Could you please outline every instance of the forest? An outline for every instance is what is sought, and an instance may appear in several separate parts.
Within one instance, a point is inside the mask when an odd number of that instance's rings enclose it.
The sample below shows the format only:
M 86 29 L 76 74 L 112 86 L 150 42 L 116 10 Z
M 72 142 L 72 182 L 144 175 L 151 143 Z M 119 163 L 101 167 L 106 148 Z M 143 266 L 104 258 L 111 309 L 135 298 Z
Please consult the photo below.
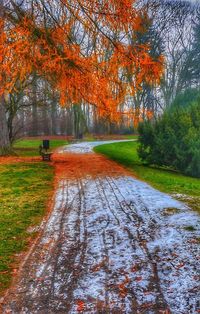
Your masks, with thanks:
M 68 17 L 63 8 L 51 8 L 51 3 L 47 6 L 44 1 L 22 1 L 19 6 L 13 1 L 1 1 L 1 12 L 8 10 L 6 17 L 8 21 L 8 40 L 13 40 L 12 45 L 7 47 L 10 59 L 15 52 L 15 58 L 4 65 L 1 71 L 7 70 L 6 77 L 1 79 L 7 81 L 6 92 L 3 100 L 6 113 L 6 121 L 3 122 L 3 111 L 1 107 L 1 123 L 7 123 L 8 141 L 11 143 L 20 137 L 46 135 L 73 135 L 77 138 L 89 133 L 102 134 L 127 134 L 136 132 L 138 123 L 149 115 L 155 117 L 161 115 L 165 109 L 170 107 L 182 93 L 190 94 L 192 99 L 193 92 L 199 88 L 200 25 L 199 6 L 186 1 L 157 1 L 153 0 L 139 1 L 138 8 L 139 12 L 137 24 L 142 23 L 142 26 L 136 24 L 132 30 L 122 29 L 123 36 L 113 23 L 107 30 L 102 21 L 97 20 L 101 18 L 96 15 L 97 22 L 89 23 L 90 17 Z M 92 105 L 93 99 L 87 99 L 85 83 L 77 72 L 77 78 L 73 72 L 68 73 L 71 79 L 76 80 L 77 88 L 82 90 L 83 96 L 73 100 L 71 95 L 60 95 L 62 89 L 66 89 L 67 93 L 73 88 L 69 86 L 56 86 L 49 77 L 48 71 L 54 71 L 53 67 L 63 67 L 59 62 L 59 56 L 52 56 L 53 60 L 48 69 L 44 68 L 45 73 L 39 73 L 33 66 L 28 50 L 33 48 L 27 44 L 29 33 L 23 41 L 17 42 L 17 32 L 26 32 L 28 25 L 23 25 L 24 29 L 18 29 L 27 15 L 26 24 L 32 15 L 41 15 L 42 23 L 44 28 L 41 32 L 45 31 L 44 38 L 46 42 L 37 44 L 52 45 L 51 41 L 62 41 L 62 31 L 68 31 L 68 45 L 73 49 L 84 49 L 84 57 L 88 57 L 86 64 L 90 62 L 89 58 L 96 49 L 97 41 L 101 41 L 99 49 L 103 49 L 102 59 L 105 63 L 114 52 L 113 45 L 121 43 L 126 40 L 130 49 L 136 49 L 140 46 L 142 51 L 137 54 L 142 57 L 144 46 L 149 46 L 149 57 L 157 62 L 156 77 L 153 72 L 147 83 L 143 78 L 136 77 L 136 73 L 131 73 L 131 64 L 124 64 L 124 76 L 126 75 L 131 90 L 116 92 L 119 104 L 109 105 L 113 111 L 118 106 L 117 111 L 122 113 L 120 117 L 112 116 L 109 109 L 104 112 L 103 106 Z M 110 69 L 106 69 L 108 75 L 116 65 L 118 61 L 113 59 L 109 65 Z M 93 96 L 101 98 L 102 89 L 99 88 Z M 55 39 L 50 38 L 51 27 L 55 29 Z M 48 62 L 49 55 L 43 55 L 44 61 L 38 60 L 37 62 Z M 95 85 L 95 78 L 88 74 L 93 82 Z M 17 51 L 17 45 L 22 45 L 21 50 Z M 60 97 L 64 97 L 61 107 L 60 104 Z M 164 70 L 157 63 L 162 63 Z M 40 31 L 33 28 L 33 32 Z M 138 65 L 137 72 L 141 72 Z M 106 84 L 102 79 L 101 84 Z M 62 21 L 65 15 L 66 21 Z M 51 49 L 50 46 L 43 49 Z M 157 84 L 156 79 L 161 81 Z M 60 27 L 60 34 L 57 28 Z M 20 64 L 17 64 L 21 57 Z M 35 12 L 39 8 L 40 12 Z M 73 14 L 83 14 L 75 12 Z

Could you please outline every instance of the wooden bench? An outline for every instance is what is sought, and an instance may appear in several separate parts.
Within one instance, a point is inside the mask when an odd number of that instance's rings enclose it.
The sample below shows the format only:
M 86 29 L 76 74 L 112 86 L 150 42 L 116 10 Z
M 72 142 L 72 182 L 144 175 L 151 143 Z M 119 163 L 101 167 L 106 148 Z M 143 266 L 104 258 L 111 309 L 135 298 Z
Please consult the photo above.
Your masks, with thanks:
M 44 149 L 42 145 L 40 145 L 39 148 L 39 152 L 42 157 L 43 161 L 51 161 L 51 156 L 53 153 L 52 152 L 48 152 L 48 151 Z

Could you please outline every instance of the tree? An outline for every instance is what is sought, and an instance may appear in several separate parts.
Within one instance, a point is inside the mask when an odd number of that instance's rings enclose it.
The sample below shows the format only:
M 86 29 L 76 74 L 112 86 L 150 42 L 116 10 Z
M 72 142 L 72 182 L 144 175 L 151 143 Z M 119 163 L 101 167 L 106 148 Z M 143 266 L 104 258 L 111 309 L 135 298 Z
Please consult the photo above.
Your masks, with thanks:
M 160 35 L 160 31 L 158 27 L 155 22 L 155 16 L 152 15 L 149 19 L 148 16 L 144 16 L 144 20 L 143 24 L 144 26 L 146 22 L 146 32 L 136 32 L 136 40 L 139 45 L 145 45 L 150 44 L 150 48 L 149 53 L 152 59 L 156 59 L 160 56 L 164 54 L 164 47 L 161 36 Z M 152 114 L 156 114 L 157 110 L 157 103 L 156 98 L 154 95 L 155 86 L 144 81 L 142 84 L 142 89 L 139 90 L 134 96 L 134 101 L 135 107 L 139 109 L 138 111 L 140 115 L 141 110 L 140 109 L 142 106 L 143 119 L 145 118 L 146 112 L 151 112 Z
M 0 155 L 2 154 L 6 154 L 10 152 L 10 148 L 9 133 L 6 116 L 5 99 L 5 94 L 0 92 Z M 3 37 L 4 31 L 4 23 L 2 23 L 4 12 L 3 7 L 4 3 L 3 0 L 0 0 L 0 63 L 4 62 L 3 61 L 2 43 L 4 36 Z M 4 84 L 4 77 L 3 73 L 0 72 L 0 86 Z
M 138 151 L 140 158 L 144 161 L 150 164 L 162 166 L 165 166 L 176 169 L 188 175 L 200 178 L 200 117 L 199 104 L 200 98 L 196 102 L 188 104 L 187 106 L 183 106 L 173 105 L 170 109 L 166 110 L 163 116 L 151 121 L 149 120 L 139 125 L 139 131 L 140 135 L 139 139 L 140 145 Z
M 107 116 L 113 121 L 118 120 L 122 113 L 121 108 L 127 94 L 134 95 L 144 82 L 148 84 L 158 83 L 163 70 L 163 59 L 160 55 L 155 58 L 151 58 L 149 44 L 133 44 L 136 32 L 147 32 L 143 25 L 144 9 L 136 9 L 134 0 L 85 1 L 81 0 L 68 1 L 64 0 L 56 2 L 52 0 L 46 6 L 45 1 L 24 1 L 20 4 L 12 0 L 4 9 L 4 21 L 6 27 L 2 29 L 2 38 L 0 47 L 4 61 L 0 64 L 0 72 L 5 74 L 0 94 L 12 93 L 16 79 L 22 80 L 27 79 L 34 73 L 50 82 L 53 89 L 59 92 L 61 105 L 87 103 L 96 107 L 100 116 Z M 129 43 L 128 36 L 132 32 L 132 44 Z M 126 79 L 128 73 L 132 73 L 131 81 Z
M 198 8 L 198 13 L 196 21 L 195 20 L 193 29 L 194 33 L 194 38 L 192 48 L 190 54 L 191 61 L 189 70 L 190 72 L 191 77 L 194 83 L 196 83 L 198 86 L 200 83 L 200 14 L 199 9 L 200 11 L 200 5 Z
M 175 0 L 147 0 L 149 15 L 152 20 L 152 27 L 154 31 L 152 38 L 155 46 L 160 47 L 165 58 L 165 70 L 159 86 L 151 87 L 150 99 L 147 100 L 148 89 L 145 94 L 144 91 L 140 94 L 144 94 L 142 98 L 143 106 L 146 102 L 152 104 L 154 108 L 155 114 L 160 114 L 166 107 L 171 105 L 178 94 L 191 87 L 195 84 L 194 78 L 191 67 L 192 61 L 192 57 L 191 53 L 193 49 L 193 28 L 197 21 L 198 6 L 189 1 Z
M 178 0 L 171 2 L 167 2 L 164 5 L 165 10 L 169 12 L 170 17 L 167 22 L 168 24 L 164 31 L 165 61 L 165 68 L 166 70 L 163 77 L 161 81 L 160 88 L 161 94 L 163 99 L 164 107 L 170 106 L 177 95 L 185 89 L 191 87 L 192 82 L 191 79 L 190 65 L 191 61 L 190 53 L 192 45 L 193 38 L 192 33 L 193 21 L 196 16 L 196 12 L 195 8 L 191 4 L 191 3 Z

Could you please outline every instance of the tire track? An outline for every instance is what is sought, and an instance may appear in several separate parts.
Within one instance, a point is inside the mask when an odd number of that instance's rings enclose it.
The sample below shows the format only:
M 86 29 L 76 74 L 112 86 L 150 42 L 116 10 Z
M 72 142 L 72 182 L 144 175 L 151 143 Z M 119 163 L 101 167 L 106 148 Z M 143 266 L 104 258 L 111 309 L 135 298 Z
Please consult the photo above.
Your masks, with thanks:
M 195 274 L 198 267 L 198 260 L 193 257 L 197 250 L 197 246 L 194 242 L 194 233 L 189 234 L 176 224 L 182 219 L 181 213 L 175 218 L 166 216 L 165 211 L 166 207 L 182 208 L 180 204 L 169 197 L 130 177 L 120 168 L 110 161 L 93 158 L 82 155 L 80 159 L 74 156 L 70 166 L 70 155 L 59 166 L 60 180 L 55 197 L 56 201 L 35 250 L 27 260 L 17 284 L 8 296 L 2 313 L 7 314 L 10 308 L 12 314 L 76 314 L 81 313 L 124 314 L 171 314 L 196 314 L 198 306 L 198 279 Z M 106 165 L 101 173 L 99 166 L 99 161 L 101 166 Z M 190 219 L 197 219 L 191 215 Z M 187 214 L 186 208 L 183 214 Z M 181 284 L 186 282 L 188 286 Z

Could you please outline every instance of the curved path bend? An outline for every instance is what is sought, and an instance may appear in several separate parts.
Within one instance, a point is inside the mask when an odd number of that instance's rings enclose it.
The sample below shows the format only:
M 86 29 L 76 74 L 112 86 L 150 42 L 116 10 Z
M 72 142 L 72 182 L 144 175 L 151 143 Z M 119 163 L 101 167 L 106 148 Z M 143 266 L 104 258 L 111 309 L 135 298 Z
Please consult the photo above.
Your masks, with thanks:
M 41 235 L 25 262 L 15 285 L 9 293 L 3 308 L 3 313 L 29 314 L 84 313 L 103 313 L 151 314 L 155 313 L 194 314 L 199 313 L 199 281 L 198 272 L 200 268 L 198 255 L 199 251 L 199 217 L 183 204 L 173 199 L 169 195 L 159 192 L 143 182 L 136 179 L 127 171 L 115 163 L 93 153 L 91 148 L 99 143 L 82 143 L 68 146 L 55 156 L 56 178 L 56 188 L 52 210 L 47 220 L 42 226 Z M 191 231 L 186 230 L 188 226 L 192 226 Z

